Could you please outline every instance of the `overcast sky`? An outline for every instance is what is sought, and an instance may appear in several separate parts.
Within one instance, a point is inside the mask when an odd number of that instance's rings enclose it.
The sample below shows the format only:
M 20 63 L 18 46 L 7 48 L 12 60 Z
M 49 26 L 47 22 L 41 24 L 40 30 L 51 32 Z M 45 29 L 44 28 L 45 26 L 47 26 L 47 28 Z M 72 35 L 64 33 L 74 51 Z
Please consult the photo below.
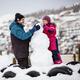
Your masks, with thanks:
M 19 13 L 25 14 L 26 12 L 26 14 L 37 11 L 41 10 L 54 8 L 55 9 L 59 8 L 63 6 L 68 6 L 78 2 L 80 2 L 80 0 L 0 0 L 0 16 L 7 14 L 15 14 L 17 12 L 21 12 Z

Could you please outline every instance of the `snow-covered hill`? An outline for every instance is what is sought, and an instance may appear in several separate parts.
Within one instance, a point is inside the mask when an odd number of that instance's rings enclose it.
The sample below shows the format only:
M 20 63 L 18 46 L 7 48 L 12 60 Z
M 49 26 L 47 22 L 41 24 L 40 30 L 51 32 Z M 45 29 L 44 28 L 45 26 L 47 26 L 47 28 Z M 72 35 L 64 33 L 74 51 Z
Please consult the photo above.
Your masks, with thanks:
M 55 14 L 48 15 L 51 17 L 52 23 L 54 21 L 57 25 L 57 35 L 59 43 L 59 47 L 62 54 L 73 53 L 73 51 L 72 53 L 74 45 L 77 45 L 80 41 L 80 12 L 74 13 L 70 10 L 69 12 L 69 10 L 67 11 L 62 12 L 59 14 L 57 14 L 53 15 Z M 8 15 L 10 14 L 0 17 L 0 51 L 7 49 L 8 48 L 9 49 L 11 49 L 7 47 L 10 47 L 10 36 L 9 38 L 10 34 L 9 29 L 9 24 L 13 21 L 14 17 L 14 15 Z M 32 25 L 30 24 L 36 19 L 33 17 L 29 17 L 31 18 L 26 18 L 28 25 L 28 26 Z M 41 19 L 38 20 L 41 21 Z M 76 48 L 75 50 L 77 50 Z

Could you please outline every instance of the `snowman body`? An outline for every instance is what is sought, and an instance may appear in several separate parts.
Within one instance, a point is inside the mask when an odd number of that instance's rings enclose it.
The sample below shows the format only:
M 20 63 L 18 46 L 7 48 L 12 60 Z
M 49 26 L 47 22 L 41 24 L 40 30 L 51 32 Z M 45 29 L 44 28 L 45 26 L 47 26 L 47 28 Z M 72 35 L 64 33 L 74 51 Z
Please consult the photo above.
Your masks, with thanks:
M 51 51 L 48 50 L 49 44 L 49 40 L 46 34 L 43 33 L 43 29 L 41 26 L 40 30 L 35 32 L 31 40 L 30 45 L 33 50 L 33 51 L 30 57 L 31 62 L 32 66 L 49 66 L 53 65 L 52 56 L 52 55 Z

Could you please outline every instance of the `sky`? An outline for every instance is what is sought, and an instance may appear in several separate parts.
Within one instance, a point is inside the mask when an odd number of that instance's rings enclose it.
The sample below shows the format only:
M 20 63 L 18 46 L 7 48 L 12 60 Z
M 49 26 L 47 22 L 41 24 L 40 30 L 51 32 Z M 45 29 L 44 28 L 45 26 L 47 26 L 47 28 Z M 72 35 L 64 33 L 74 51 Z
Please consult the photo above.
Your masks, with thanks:
M 80 2 L 80 0 L 0 0 L 0 16 L 8 14 L 14 14 L 18 12 L 24 14 L 28 14 L 33 12 L 42 10 L 47 9 L 53 9 L 51 8 L 57 9 L 64 6 L 69 6 L 78 2 Z

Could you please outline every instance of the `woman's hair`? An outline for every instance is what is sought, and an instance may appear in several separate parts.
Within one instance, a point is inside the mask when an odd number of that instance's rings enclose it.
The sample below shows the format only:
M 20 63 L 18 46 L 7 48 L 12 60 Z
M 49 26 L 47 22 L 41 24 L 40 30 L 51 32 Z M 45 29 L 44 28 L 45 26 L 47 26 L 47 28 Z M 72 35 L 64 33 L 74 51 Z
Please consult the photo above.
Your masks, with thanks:
M 20 20 L 25 17 L 21 14 L 20 13 L 16 13 L 15 16 L 15 20 L 17 23 L 18 19 Z

